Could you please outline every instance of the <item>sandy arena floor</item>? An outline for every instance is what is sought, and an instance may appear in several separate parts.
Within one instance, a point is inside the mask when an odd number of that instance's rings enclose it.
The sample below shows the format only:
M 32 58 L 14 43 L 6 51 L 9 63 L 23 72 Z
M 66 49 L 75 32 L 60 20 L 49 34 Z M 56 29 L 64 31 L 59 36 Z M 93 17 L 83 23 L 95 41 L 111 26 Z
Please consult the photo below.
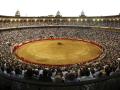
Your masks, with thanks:
M 95 43 L 87 41 L 82 40 L 78 40 L 62 39 L 56 39 L 52 40 L 41 40 L 31 41 L 27 43 L 23 43 L 22 45 L 17 46 L 17 48 L 15 48 L 14 52 L 17 57 L 23 61 L 31 63 L 39 64 L 42 65 L 42 64 L 47 65 L 67 65 L 71 64 L 82 63 L 93 60 L 97 58 L 102 54 L 103 50 L 100 46 Z

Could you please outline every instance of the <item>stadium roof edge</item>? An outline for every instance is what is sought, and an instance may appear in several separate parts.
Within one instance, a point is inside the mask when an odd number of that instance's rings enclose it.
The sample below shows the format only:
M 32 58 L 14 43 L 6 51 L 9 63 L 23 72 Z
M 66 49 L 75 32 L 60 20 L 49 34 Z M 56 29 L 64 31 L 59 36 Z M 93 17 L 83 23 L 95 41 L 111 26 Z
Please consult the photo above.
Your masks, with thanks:
M 104 18 L 110 17 L 108 18 L 113 17 L 120 17 L 120 15 L 116 15 L 102 16 L 83 16 L 85 17 L 79 16 L 67 16 L 57 17 L 53 16 L 55 17 L 43 16 L 22 16 L 18 17 L 14 16 L 0 15 L 0 17 L 4 17 L 13 18 L 71 18 L 71 17 L 75 18 L 79 17 L 77 18 L 101 18 L 99 17 Z

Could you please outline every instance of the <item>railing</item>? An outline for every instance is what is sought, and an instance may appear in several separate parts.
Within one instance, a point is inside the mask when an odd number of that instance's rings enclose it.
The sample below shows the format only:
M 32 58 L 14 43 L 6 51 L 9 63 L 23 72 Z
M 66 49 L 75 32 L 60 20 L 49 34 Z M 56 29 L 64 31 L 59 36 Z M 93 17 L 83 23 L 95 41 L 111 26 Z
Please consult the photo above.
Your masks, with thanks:
M 65 27 L 69 28 L 67 27 L 72 28 L 70 27 L 76 28 L 74 27 L 79 28 L 90 28 L 94 26 L 90 26 L 78 25 L 32 25 L 30 26 L 22 26 L 14 27 L 10 27 L 0 28 L 0 30 L 11 30 L 18 29 L 19 27 L 19 29 L 32 28 L 51 28 L 64 27 L 65 29 Z
M 94 79 L 96 80 L 83 81 L 79 83 L 45 83 L 37 81 L 32 80 L 28 80 L 16 78 L 14 77 L 15 78 L 6 75 L 2 73 L 0 75 L 0 90 L 120 90 L 120 76 L 118 75 L 119 76 L 114 76 L 106 78 Z

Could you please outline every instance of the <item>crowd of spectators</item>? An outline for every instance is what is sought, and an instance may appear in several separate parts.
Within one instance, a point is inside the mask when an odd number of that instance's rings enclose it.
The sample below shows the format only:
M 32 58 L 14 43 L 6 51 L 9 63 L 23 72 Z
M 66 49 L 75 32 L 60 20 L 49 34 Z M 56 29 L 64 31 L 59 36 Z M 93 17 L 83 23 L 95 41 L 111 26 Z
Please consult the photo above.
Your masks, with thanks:
M 14 30 L 0 31 L 0 73 L 3 73 L 11 77 L 19 78 L 24 79 L 38 80 L 42 82 L 54 82 L 63 83 L 61 82 L 70 83 L 76 83 L 81 81 L 97 79 L 98 78 L 102 78 L 115 75 L 120 75 L 120 64 L 119 60 L 120 54 L 120 32 L 118 31 L 119 32 L 112 30 L 106 30 L 86 28 L 71 28 L 58 27 L 54 28 L 29 28 L 19 29 L 19 28 Z M 103 59 L 96 61 L 91 62 L 83 64 L 77 64 L 69 66 L 59 67 L 55 67 L 51 66 L 51 67 L 44 66 L 32 64 L 23 62 L 17 59 L 13 53 L 11 53 L 11 47 L 17 43 L 19 44 L 19 43 L 31 40 L 41 39 L 50 38 L 51 36 L 54 38 L 71 38 L 75 39 L 75 38 L 79 39 L 83 39 L 87 40 L 94 41 L 104 46 L 104 47 L 106 51 L 106 55 Z

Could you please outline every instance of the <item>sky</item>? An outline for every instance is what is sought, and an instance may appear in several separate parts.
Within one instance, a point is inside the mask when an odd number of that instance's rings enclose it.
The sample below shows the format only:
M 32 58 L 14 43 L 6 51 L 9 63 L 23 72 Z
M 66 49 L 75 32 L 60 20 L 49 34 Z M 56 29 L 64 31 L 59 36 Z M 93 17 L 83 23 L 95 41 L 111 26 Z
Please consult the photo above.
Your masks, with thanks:
M 118 15 L 120 12 L 120 0 L 0 0 L 0 15 L 5 15 L 14 16 L 16 11 L 19 10 L 21 14 L 21 16 L 43 16 L 52 15 L 56 15 L 56 12 L 59 10 L 62 16 L 77 16 L 81 15 L 81 11 L 83 10 L 86 16 L 101 16 L 114 15 Z

